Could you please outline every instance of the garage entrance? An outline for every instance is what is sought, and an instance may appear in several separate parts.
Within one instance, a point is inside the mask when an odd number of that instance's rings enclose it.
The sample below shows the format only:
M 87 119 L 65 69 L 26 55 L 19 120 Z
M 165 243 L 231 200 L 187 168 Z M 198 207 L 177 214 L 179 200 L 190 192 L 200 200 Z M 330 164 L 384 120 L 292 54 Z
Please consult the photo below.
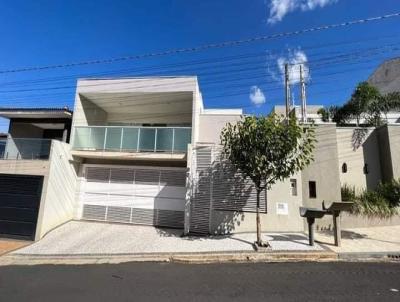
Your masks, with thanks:
M 139 224 L 178 228 L 183 228 L 186 188 L 186 169 L 182 168 L 162 167 L 133 167 L 89 166 L 85 168 L 84 181 L 81 198 L 83 205 L 82 219 Z
M 0 237 L 7 237 L 34 240 L 37 222 L 43 182 L 43 176 L 12 175 L 8 174 L 0 174 Z

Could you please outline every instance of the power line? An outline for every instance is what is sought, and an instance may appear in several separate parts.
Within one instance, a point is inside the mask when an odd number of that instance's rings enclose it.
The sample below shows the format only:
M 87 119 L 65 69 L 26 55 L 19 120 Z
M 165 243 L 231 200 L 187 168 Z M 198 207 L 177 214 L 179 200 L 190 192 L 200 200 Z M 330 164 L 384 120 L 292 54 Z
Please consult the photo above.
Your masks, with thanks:
M 235 46 L 285 37 L 298 35 L 332 29 L 350 26 L 358 24 L 363 24 L 380 21 L 391 18 L 400 17 L 400 12 L 373 17 L 349 21 L 340 23 L 325 25 L 292 31 L 243 39 L 202 45 L 193 47 L 173 49 L 163 51 L 137 55 L 134 55 L 112 58 L 77 62 L 44 66 L 28 67 L 4 70 L 0 70 L 0 74 L 45 70 L 88 65 L 110 63 L 132 60 L 136 60 L 148 58 L 164 56 L 176 54 L 189 53 L 197 52 L 212 49 Z
M 344 53 L 334 56 L 325 57 L 308 62 L 299 62 L 292 65 L 303 64 L 307 64 L 315 70 L 325 66 L 333 66 L 333 64 L 338 64 L 349 61 L 353 62 L 358 59 L 388 52 L 389 51 L 396 51 L 400 50 L 400 47 L 393 47 L 393 45 L 399 45 L 396 43 L 367 49 L 352 53 Z M 214 77 L 213 81 L 209 81 L 210 84 L 218 83 L 218 78 L 221 78 L 221 74 L 243 73 L 247 71 L 263 70 L 266 66 L 249 67 L 234 69 L 230 69 L 218 72 L 215 70 L 215 66 L 211 66 L 205 69 L 205 70 L 213 68 L 210 72 L 200 73 L 197 75 L 202 76 Z M 76 87 L 76 85 L 68 85 L 64 86 L 58 86 L 20 89 L 8 90 L 0 90 L 0 94 L 9 93 L 13 93 L 41 91 L 61 90 L 66 89 L 72 89 Z M 172 84 L 163 84 L 139 86 L 135 85 L 132 89 L 142 88 L 163 87 L 167 87 Z M 118 82 L 115 85 L 120 85 L 132 81 L 128 78 L 120 78 Z M 103 86 L 103 83 L 94 83 L 81 85 L 79 86 L 84 87 Z M 229 66 L 239 67 L 243 65 L 247 66 L 249 62 L 240 62 L 242 63 L 230 64 Z M 202 85 L 209 83 L 203 81 Z M 269 82 L 272 83 L 277 82 L 274 80 Z M 108 84 L 110 85 L 114 85 L 113 83 Z M 216 75 L 220 77 L 215 78 Z M 222 80 L 223 82 L 227 80 Z

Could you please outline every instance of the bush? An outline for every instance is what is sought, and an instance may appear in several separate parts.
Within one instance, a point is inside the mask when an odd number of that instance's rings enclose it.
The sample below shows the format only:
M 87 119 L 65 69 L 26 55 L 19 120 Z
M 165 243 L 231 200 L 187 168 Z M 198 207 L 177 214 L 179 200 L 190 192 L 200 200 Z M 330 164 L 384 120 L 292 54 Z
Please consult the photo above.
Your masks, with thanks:
M 392 180 L 388 182 L 379 184 L 376 189 L 376 192 L 383 197 L 388 201 L 391 207 L 399 207 L 400 205 L 400 179 L 398 180 Z
M 341 187 L 341 200 L 344 201 L 353 201 L 357 198 L 356 197 L 355 187 L 352 187 L 346 184 L 345 185 Z
M 353 214 L 365 216 L 369 217 L 388 218 L 392 217 L 392 216 L 397 214 L 397 208 L 392 206 L 391 206 L 390 202 L 377 192 L 375 191 L 365 191 L 359 196 L 354 200 L 354 205 L 352 211 Z
M 400 180 L 392 180 L 394 181 L 378 184 L 376 191 L 364 191 L 357 195 L 355 188 L 345 184 L 341 189 L 341 195 L 342 201 L 353 201 L 354 205 L 351 213 L 355 215 L 367 216 L 368 217 L 389 218 L 399 213 L 400 201 Z

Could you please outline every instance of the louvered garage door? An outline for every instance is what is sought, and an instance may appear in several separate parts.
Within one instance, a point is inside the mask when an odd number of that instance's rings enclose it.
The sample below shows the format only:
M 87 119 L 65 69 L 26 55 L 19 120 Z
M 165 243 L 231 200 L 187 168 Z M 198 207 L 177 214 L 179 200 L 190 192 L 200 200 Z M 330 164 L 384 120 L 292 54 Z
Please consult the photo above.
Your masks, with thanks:
M 85 177 L 84 192 L 82 196 L 83 200 L 83 219 L 150 225 L 178 228 L 183 228 L 184 220 L 184 212 L 186 189 L 185 185 L 186 181 L 186 169 L 137 167 L 127 168 L 105 167 L 91 166 L 86 168 Z
M 0 237 L 19 237 L 33 240 L 35 235 L 35 234 L 42 189 L 43 177 L 41 176 L 34 176 L 16 175 L 0 174 Z

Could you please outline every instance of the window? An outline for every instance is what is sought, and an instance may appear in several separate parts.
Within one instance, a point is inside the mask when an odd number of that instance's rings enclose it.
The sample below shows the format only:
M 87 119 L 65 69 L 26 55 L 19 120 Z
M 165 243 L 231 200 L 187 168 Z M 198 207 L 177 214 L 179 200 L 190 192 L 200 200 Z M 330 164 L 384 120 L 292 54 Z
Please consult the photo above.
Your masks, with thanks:
M 309 198 L 315 198 L 317 197 L 316 190 L 316 182 L 314 181 L 309 181 Z
M 369 173 L 369 169 L 368 164 L 365 163 L 363 169 L 364 174 L 368 174 Z
M 344 163 L 342 165 L 342 173 L 347 173 L 347 165 L 348 164 Z
M 291 195 L 293 196 L 297 196 L 297 180 L 295 179 L 290 179 Z

